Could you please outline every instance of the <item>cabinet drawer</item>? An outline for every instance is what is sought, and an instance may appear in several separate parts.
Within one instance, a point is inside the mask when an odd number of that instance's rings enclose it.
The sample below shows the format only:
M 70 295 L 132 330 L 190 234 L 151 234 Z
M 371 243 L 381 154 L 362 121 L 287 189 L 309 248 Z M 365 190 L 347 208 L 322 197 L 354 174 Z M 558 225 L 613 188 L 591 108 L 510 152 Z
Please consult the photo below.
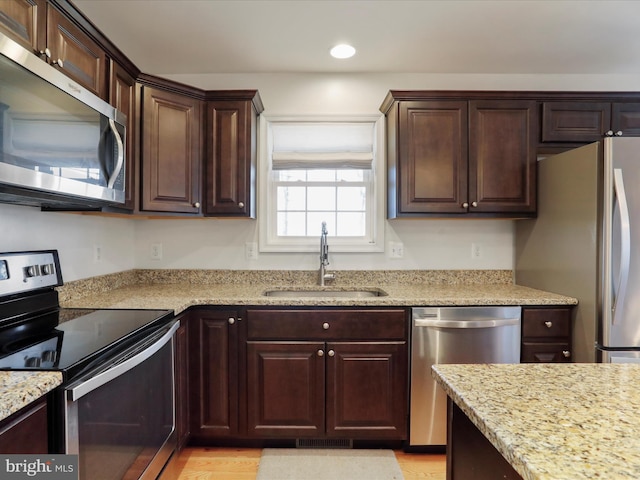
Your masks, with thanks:
M 571 310 L 567 309 L 523 309 L 522 337 L 568 337 L 570 334 Z
M 542 142 L 589 142 L 599 140 L 610 129 L 611 117 L 611 104 L 607 102 L 544 102 L 542 116 Z
M 522 344 L 521 359 L 521 363 L 552 363 L 571 362 L 571 353 L 569 343 L 544 343 L 526 342 Z
M 314 339 L 321 340 L 366 340 L 370 339 L 401 340 L 406 338 L 407 321 L 404 310 L 311 310 L 254 310 L 248 309 L 246 314 L 248 339 L 277 340 L 301 339 L 308 340 Z

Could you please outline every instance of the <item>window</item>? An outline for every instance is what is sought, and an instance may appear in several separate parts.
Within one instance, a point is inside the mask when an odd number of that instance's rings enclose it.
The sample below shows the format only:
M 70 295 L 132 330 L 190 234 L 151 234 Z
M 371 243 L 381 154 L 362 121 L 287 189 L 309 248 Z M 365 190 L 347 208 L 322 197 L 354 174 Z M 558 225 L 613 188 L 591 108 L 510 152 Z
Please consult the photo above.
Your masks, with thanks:
M 332 251 L 383 251 L 383 219 L 377 217 L 383 212 L 383 188 L 378 155 L 382 121 L 379 116 L 344 120 L 275 119 L 262 117 L 261 121 L 260 220 L 260 251 L 317 251 L 322 222 L 326 222 Z

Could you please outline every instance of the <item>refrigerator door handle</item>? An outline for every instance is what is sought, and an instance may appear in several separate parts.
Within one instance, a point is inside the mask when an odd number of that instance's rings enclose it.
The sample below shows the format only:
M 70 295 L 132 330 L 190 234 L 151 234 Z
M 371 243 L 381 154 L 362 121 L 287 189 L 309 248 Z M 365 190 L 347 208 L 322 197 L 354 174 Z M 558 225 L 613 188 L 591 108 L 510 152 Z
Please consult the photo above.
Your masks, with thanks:
M 622 305 L 625 299 L 629 274 L 630 250 L 630 230 L 629 213 L 623 179 L 622 169 L 614 169 L 614 191 L 620 214 L 620 232 L 621 236 L 620 245 L 620 262 L 618 282 L 618 290 L 617 295 L 613 302 L 611 324 L 616 324 L 618 313 L 622 309 Z

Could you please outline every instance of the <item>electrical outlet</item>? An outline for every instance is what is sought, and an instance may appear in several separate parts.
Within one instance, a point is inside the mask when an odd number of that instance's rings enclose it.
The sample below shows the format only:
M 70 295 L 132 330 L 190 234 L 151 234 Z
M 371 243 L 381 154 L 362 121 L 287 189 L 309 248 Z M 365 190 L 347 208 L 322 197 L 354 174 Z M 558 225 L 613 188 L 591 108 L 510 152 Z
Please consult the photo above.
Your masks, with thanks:
M 403 243 L 399 242 L 389 242 L 389 257 L 392 258 L 401 258 L 403 257 L 404 249 Z
M 245 245 L 245 258 L 249 260 L 253 260 L 258 258 L 258 247 L 256 242 L 246 242 Z
M 153 243 L 155 244 L 151 244 L 150 253 L 151 260 L 152 259 L 157 260 L 161 260 L 163 256 L 162 249 L 162 244 L 160 243 Z
M 471 255 L 472 259 L 478 259 L 482 258 L 482 247 L 480 243 L 472 243 L 471 250 Z
M 101 245 L 94 245 L 93 248 L 93 255 L 94 263 L 100 263 L 102 260 L 102 249 Z

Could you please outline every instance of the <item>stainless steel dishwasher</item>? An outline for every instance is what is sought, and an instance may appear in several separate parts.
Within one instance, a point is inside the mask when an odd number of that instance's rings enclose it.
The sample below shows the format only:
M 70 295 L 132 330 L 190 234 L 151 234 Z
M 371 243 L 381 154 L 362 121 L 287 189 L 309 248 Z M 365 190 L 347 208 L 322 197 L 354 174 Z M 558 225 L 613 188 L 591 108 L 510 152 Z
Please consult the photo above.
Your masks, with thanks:
M 473 363 L 520 363 L 521 307 L 453 307 L 435 308 L 412 308 L 411 382 L 409 447 L 446 445 L 446 404 L 447 396 L 431 375 L 431 368 L 433 364 L 452 363 L 466 364 Z

